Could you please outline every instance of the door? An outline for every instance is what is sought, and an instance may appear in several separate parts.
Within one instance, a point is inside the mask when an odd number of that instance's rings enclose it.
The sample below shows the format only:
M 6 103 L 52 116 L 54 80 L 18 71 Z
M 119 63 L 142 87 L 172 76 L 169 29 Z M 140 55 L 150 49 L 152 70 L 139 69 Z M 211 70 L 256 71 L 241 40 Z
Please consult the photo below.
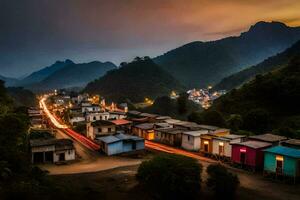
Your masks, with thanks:
M 59 161 L 65 161 L 65 153 L 60 153 L 59 156 Z
M 204 152 L 208 152 L 209 150 L 209 144 L 208 143 L 204 143 Z
M 283 160 L 276 160 L 276 173 L 279 174 L 283 174 Z
M 133 141 L 132 146 L 132 150 L 136 150 L 136 142 Z
M 51 152 L 45 152 L 45 162 L 53 162 L 53 151 L 49 151 Z
M 240 161 L 242 165 L 243 163 L 243 166 L 246 162 L 246 153 L 245 152 L 241 152 L 240 157 Z

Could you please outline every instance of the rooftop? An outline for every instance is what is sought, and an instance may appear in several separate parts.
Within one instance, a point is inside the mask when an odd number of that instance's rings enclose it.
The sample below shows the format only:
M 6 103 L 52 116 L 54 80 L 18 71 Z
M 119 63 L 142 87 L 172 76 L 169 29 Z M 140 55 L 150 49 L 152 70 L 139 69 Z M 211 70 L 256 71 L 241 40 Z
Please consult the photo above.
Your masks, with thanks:
M 300 159 L 300 151 L 299 149 L 289 148 L 291 147 L 278 146 L 274 146 L 276 147 L 272 147 L 264 150 L 264 151 L 276 154 L 287 156 Z
M 104 120 L 99 120 L 92 122 L 91 125 L 94 126 L 110 126 L 115 125 L 113 122 Z
M 140 112 L 135 110 L 132 110 L 128 111 L 128 114 L 135 115 L 140 115 L 142 113 Z
M 244 135 L 239 135 L 233 134 L 229 134 L 227 135 L 214 138 L 218 140 L 230 141 L 235 139 L 247 137 Z
M 154 125 L 153 123 L 143 123 L 141 124 L 135 125 L 135 127 L 145 130 L 153 129 Z
M 171 117 L 169 116 L 158 116 L 154 119 L 158 120 L 162 120 L 171 119 Z
M 251 148 L 256 149 L 265 148 L 271 146 L 272 144 L 267 142 L 255 141 L 245 141 L 247 142 L 236 143 L 236 145 L 246 146 Z
M 181 133 L 185 131 L 185 129 L 177 128 L 159 128 L 154 130 L 165 133 L 174 134 Z
M 250 136 L 249 139 L 260 140 L 260 141 L 271 142 L 278 142 L 284 140 L 288 139 L 287 138 L 283 136 L 276 135 L 268 133 L 266 134 L 258 135 L 254 136 Z
M 110 121 L 116 125 L 123 125 L 132 124 L 132 121 L 130 121 L 123 119 L 119 119 L 115 120 L 111 120 L 113 121 Z
M 73 145 L 73 141 L 69 139 L 60 139 L 52 138 L 50 139 L 36 139 L 30 140 L 30 146 L 33 147 L 48 146 L 52 145 L 59 146 L 68 146 Z
M 154 118 L 158 116 L 159 115 L 147 113 L 141 113 L 140 116 L 145 117 Z
M 300 147 L 300 140 L 298 139 L 290 139 L 285 141 L 282 143 L 286 144 Z
M 98 137 L 95 139 L 101 141 L 105 143 L 109 143 L 107 144 L 111 143 L 114 143 L 120 141 L 121 141 L 121 139 L 112 135 L 107 135 L 109 136 Z
M 183 134 L 188 135 L 195 137 L 205 134 L 209 133 L 208 132 L 207 130 L 199 130 L 195 131 L 189 131 L 183 132 Z

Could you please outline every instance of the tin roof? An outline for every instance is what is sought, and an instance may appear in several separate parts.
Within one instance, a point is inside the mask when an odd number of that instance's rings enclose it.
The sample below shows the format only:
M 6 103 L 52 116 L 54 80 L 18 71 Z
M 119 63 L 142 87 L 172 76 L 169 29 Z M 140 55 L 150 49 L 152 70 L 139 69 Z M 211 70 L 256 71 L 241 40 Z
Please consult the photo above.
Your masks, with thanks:
M 108 144 L 111 143 L 113 143 L 121 141 L 122 139 L 119 138 L 112 135 L 107 135 L 109 136 L 98 137 L 95 139 L 101 141 Z
M 202 136 L 200 135 L 206 134 L 209 132 L 206 130 L 198 130 L 196 131 L 187 131 L 183 132 L 183 134 L 188 135 L 195 137 Z
M 282 142 L 284 143 L 282 144 L 286 144 L 300 147 L 300 140 L 298 139 L 290 139 Z
M 247 136 L 243 135 L 239 135 L 233 134 L 228 134 L 230 135 L 226 135 L 215 138 L 215 139 L 222 140 L 227 140 L 228 141 L 240 138 L 243 138 Z
M 139 124 L 135 125 L 135 127 L 146 130 L 153 129 L 154 125 L 153 123 L 141 123 L 143 124 Z
M 53 138 L 49 139 L 36 139 L 30 140 L 30 145 L 31 147 L 48 146 L 52 145 L 59 146 L 70 146 L 72 145 L 73 147 L 73 141 L 69 139 L 60 139 Z
M 110 121 L 116 125 L 122 125 L 131 124 L 132 122 L 133 121 L 129 121 L 124 119 L 118 119 L 116 120 L 115 120 Z
M 272 144 L 267 142 L 255 141 L 245 141 L 247 142 L 235 143 L 237 145 L 245 146 L 255 149 L 265 148 L 271 146 Z
M 267 142 L 278 142 L 284 140 L 288 139 L 287 138 L 283 136 L 276 135 L 268 133 L 266 134 L 251 136 L 250 135 L 249 139 L 253 139 L 262 141 Z
M 280 146 L 274 146 L 276 147 L 272 147 L 264 150 L 266 152 L 268 152 L 281 155 L 287 156 L 295 158 L 300 159 L 300 150 L 298 149 L 288 147 Z

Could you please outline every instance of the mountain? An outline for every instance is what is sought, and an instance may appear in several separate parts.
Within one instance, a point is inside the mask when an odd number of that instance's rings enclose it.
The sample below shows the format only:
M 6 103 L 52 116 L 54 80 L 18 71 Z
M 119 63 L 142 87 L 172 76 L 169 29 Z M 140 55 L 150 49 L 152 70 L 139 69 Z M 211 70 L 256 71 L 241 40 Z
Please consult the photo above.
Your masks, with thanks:
M 7 87 L 6 89 L 9 96 L 13 99 L 14 105 L 18 107 L 19 106 L 24 106 L 28 107 L 37 106 L 38 104 L 37 98 L 36 97 L 34 93 L 29 90 L 25 89 L 21 87 Z
M 89 82 L 104 75 L 107 71 L 117 68 L 114 64 L 110 62 L 106 62 L 92 61 L 94 62 L 75 64 L 76 63 L 71 63 L 57 70 L 47 77 L 38 83 L 33 84 L 26 87 L 34 91 L 42 91 L 55 89 L 62 88 L 79 87 L 83 87 Z
M 282 135 L 291 132 L 298 134 L 297 137 L 300 137 L 300 109 L 299 105 L 300 99 L 300 54 L 294 57 L 286 66 L 263 75 L 259 75 L 254 79 L 248 83 L 244 84 L 241 88 L 233 90 L 215 101 L 213 105 L 209 110 L 217 111 L 221 113 L 225 118 L 229 119 L 233 114 L 242 116 L 240 122 L 243 122 L 243 129 L 249 130 L 258 133 L 262 133 L 267 131 L 271 131 L 275 129 L 283 130 Z
M 215 41 L 205 42 L 193 42 L 168 52 L 155 58 L 153 60 L 180 81 L 182 81 L 187 87 L 205 87 L 210 84 L 214 84 L 218 82 L 223 78 L 250 66 L 260 63 L 265 59 L 286 49 L 300 39 L 300 27 L 289 27 L 282 23 L 278 22 L 258 22 L 247 31 L 236 37 L 230 37 Z
M 54 73 L 55 72 L 63 68 L 68 65 L 73 64 L 75 64 L 70 60 L 68 59 L 64 61 L 57 61 L 53 64 L 50 66 L 43 68 L 42 69 L 35 72 L 34 72 L 28 76 L 27 76 L 20 81 L 19 81 L 18 85 L 21 86 L 31 85 L 32 84 L 37 83 L 43 80 Z
M 106 75 L 88 84 L 84 90 L 86 92 L 93 94 L 99 94 L 109 100 L 118 102 L 131 100 L 129 101 L 133 102 L 143 102 L 146 97 L 154 99 L 160 96 L 169 95 L 172 90 L 180 91 L 184 89 L 182 85 L 172 76 L 157 65 L 150 59 L 140 59 L 127 64 L 122 66 L 118 69 L 109 71 Z
M 244 83 L 252 79 L 257 75 L 259 74 L 263 74 L 273 70 L 281 67 L 287 65 L 290 60 L 296 55 L 300 55 L 300 41 L 298 41 L 298 42 L 288 49 L 281 53 L 271 57 L 259 64 L 246 69 L 239 72 L 231 75 L 225 78 L 220 82 L 214 86 L 214 89 L 218 90 L 222 89 L 229 90 L 240 86 Z
M 5 82 L 5 86 L 8 87 L 8 86 L 12 86 L 18 83 L 19 80 L 18 79 L 2 76 L 0 74 L 0 80 L 4 81 Z

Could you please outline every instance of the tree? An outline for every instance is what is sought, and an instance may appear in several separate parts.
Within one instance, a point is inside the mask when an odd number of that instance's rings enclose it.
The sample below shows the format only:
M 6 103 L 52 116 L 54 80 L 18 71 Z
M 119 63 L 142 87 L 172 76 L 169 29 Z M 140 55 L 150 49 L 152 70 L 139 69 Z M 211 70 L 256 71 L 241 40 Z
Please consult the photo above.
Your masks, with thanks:
M 177 155 L 160 155 L 150 159 L 152 160 L 142 162 L 138 170 L 137 177 L 140 184 L 148 191 L 157 198 L 162 199 L 194 199 L 198 197 L 201 187 L 201 178 L 202 166 L 194 159 Z
M 215 193 L 216 197 L 222 197 L 222 199 L 233 199 L 235 195 L 237 189 L 239 185 L 239 180 L 237 176 L 238 175 L 233 174 L 230 172 L 223 166 L 219 164 L 213 164 L 208 166 L 207 171 L 209 177 L 207 181 L 207 186 L 211 188 Z
M 210 110 L 203 113 L 203 123 L 206 124 L 217 126 L 224 127 L 225 125 L 225 121 L 222 114 L 219 112 L 214 110 Z
M 261 109 L 257 108 L 259 109 L 254 109 L 249 111 L 246 115 L 244 119 L 244 128 L 247 130 L 252 131 L 257 134 L 265 132 L 270 128 L 271 118 L 269 112 L 263 109 Z
M 177 100 L 178 108 L 178 113 L 181 114 L 185 114 L 187 112 L 188 108 L 187 109 L 188 99 L 188 95 L 185 93 L 181 93 L 178 98 Z
M 241 115 L 236 114 L 232 114 L 226 121 L 227 126 L 232 130 L 235 131 L 239 130 L 242 126 L 243 124 L 243 120 Z

